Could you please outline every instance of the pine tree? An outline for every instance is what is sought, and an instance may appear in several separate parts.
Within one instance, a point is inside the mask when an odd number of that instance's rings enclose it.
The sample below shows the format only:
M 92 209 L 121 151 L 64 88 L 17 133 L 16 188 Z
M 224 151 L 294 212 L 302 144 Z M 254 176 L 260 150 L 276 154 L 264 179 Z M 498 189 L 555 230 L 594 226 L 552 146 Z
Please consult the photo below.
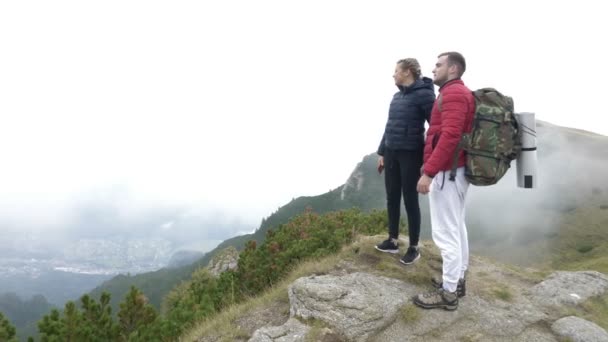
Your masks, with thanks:
M 88 341 L 112 341 L 116 340 L 119 334 L 119 328 L 113 320 L 111 312 L 110 299 L 110 295 L 104 291 L 100 298 L 100 302 L 98 303 L 87 295 L 85 295 L 81 298 L 83 323 L 81 326 L 85 333 L 84 338 Z
M 15 342 L 17 341 L 15 337 L 16 335 L 16 329 L 15 329 L 4 315 L 0 312 L 0 342 Z
M 78 341 L 79 337 L 79 328 L 82 321 L 82 316 L 79 312 L 74 303 L 70 301 L 71 302 L 66 303 L 65 307 L 61 321 L 62 325 L 62 333 L 63 337 L 66 342 L 73 342 Z
M 81 296 L 81 310 L 71 301 L 66 303 L 62 316 L 57 309 L 52 310 L 50 315 L 46 315 L 38 324 L 39 331 L 41 338 L 41 342 L 88 341 L 114 341 L 118 340 L 119 334 L 119 330 L 111 315 L 110 295 L 106 293 L 102 293 L 99 304 L 87 295 Z
M 120 310 L 118 313 L 120 333 L 127 341 L 130 338 L 134 339 L 138 336 L 142 335 L 142 332 L 148 328 L 157 318 L 157 314 L 155 310 L 148 302 L 148 300 L 142 292 L 133 286 L 132 286 L 124 301 L 120 305 Z
M 63 341 L 63 323 L 60 319 L 60 314 L 57 309 L 53 309 L 49 315 L 45 315 L 42 320 L 38 322 L 38 327 L 40 335 L 40 342 L 58 342 Z

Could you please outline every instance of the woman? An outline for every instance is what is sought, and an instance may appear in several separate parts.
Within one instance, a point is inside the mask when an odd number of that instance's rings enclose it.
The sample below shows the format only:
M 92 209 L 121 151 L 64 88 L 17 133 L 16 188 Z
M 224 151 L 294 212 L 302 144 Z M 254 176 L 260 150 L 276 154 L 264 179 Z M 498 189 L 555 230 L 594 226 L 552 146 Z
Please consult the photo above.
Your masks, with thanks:
M 421 216 L 416 187 L 420 174 L 423 158 L 425 122 L 430 120 L 430 114 L 435 98 L 433 82 L 430 78 L 421 77 L 420 65 L 415 58 L 408 58 L 397 61 L 393 77 L 396 85 L 400 90 L 394 95 L 390 105 L 388 119 L 382 139 L 377 153 L 380 155 L 378 163 L 378 172 L 385 170 L 385 181 L 389 227 L 389 238 L 375 247 L 380 251 L 391 253 L 399 253 L 398 245 L 401 195 L 402 193 L 408 220 L 409 246 L 405 254 L 400 261 L 407 265 L 414 263 L 420 256 L 418 245 L 420 234 Z

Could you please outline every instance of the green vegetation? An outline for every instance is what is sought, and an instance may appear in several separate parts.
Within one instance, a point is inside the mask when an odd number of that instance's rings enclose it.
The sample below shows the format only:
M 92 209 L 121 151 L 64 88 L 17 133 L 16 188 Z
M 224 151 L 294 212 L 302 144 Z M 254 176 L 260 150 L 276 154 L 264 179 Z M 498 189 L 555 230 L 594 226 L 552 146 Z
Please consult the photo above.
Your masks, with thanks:
M 17 339 L 24 340 L 28 336 L 35 336 L 37 333 L 37 329 L 36 322 L 38 321 L 54 307 L 50 304 L 44 296 L 37 295 L 28 300 L 22 300 L 16 293 L 6 293 L 0 296 L 0 312 L 3 312 L 6 317 L 10 319 L 17 331 Z
M 398 264 L 398 256 L 380 254 L 373 250 L 373 243 L 353 243 L 359 234 L 386 234 L 386 213 L 374 211 L 368 214 L 363 213 L 386 206 L 382 179 L 375 170 L 376 157 L 371 154 L 357 167 L 364 182 L 339 187 L 319 196 L 296 198 L 264 219 L 256 233 L 228 239 L 193 265 L 132 276 L 119 276 L 105 283 L 89 295 L 82 298 L 79 306 L 68 303 L 62 312 L 54 310 L 39 323 L 39 330 L 47 342 L 83 338 L 94 341 L 110 337 L 117 341 L 173 341 L 186 332 L 185 340 L 196 340 L 201 336 L 218 336 L 226 340 L 245 339 L 248 333 L 236 323 L 237 319 L 269 303 L 280 312 L 288 311 L 287 286 L 300 276 L 329 272 L 339 261 L 360 264 L 384 275 L 424 286 L 428 285 L 429 275 L 441 271 L 441 258 L 433 246 L 423 246 L 424 262 L 405 269 Z M 539 282 L 552 270 L 595 270 L 608 274 L 608 236 L 605 228 L 608 224 L 608 191 L 594 188 L 592 200 L 573 201 L 565 191 L 558 204 L 537 209 L 558 216 L 559 220 L 538 223 L 543 229 L 535 227 L 538 222 L 530 222 L 530 228 L 515 232 L 486 227 L 475 221 L 468 225 L 472 248 L 485 248 L 485 255 L 499 256 L 502 249 L 506 255 L 525 259 L 529 266 L 542 267 L 538 272 L 513 271 L 503 275 L 531 283 Z M 478 271 L 472 286 L 479 286 L 478 294 L 490 300 L 512 301 L 519 294 L 508 288 L 501 287 L 492 272 Z M 214 254 L 231 245 L 241 251 L 238 268 L 214 278 L 205 268 Z M 608 320 L 608 297 L 603 297 L 584 304 L 576 313 L 606 327 Z M 416 309 L 407 305 L 402 308 L 401 317 L 406 322 L 417 321 Z M 428 206 L 421 200 L 422 215 L 427 217 Z M 0 318 L 0 335 L 9 331 Z M 423 238 L 430 233 L 429 229 L 422 229 Z M 434 331 L 428 337 L 439 336 L 440 332 Z M 360 210 L 345 210 L 357 206 Z M 90 298 L 100 298 L 99 304 Z M 605 139 L 598 145 L 605 146 Z
M 254 295 L 274 284 L 288 272 L 299 262 L 308 258 L 318 258 L 335 253 L 343 246 L 351 243 L 358 234 L 377 234 L 386 231 L 386 215 L 382 212 L 375 211 L 370 214 L 364 214 L 357 210 L 352 209 L 347 211 L 333 212 L 323 215 L 319 215 L 309 211 L 296 217 L 285 225 L 281 225 L 276 231 L 268 231 L 265 243 L 258 249 L 255 242 L 249 243 L 239 258 L 238 277 L 241 293 L 245 295 Z
M 583 254 L 589 252 L 593 249 L 593 246 L 589 245 L 583 245 L 579 247 L 578 246 L 577 251 L 578 251 Z
M 481 340 L 482 338 L 483 337 L 478 334 L 471 334 L 467 335 L 459 337 L 458 341 L 461 342 L 476 342 Z
M 41 341 L 45 342 L 64 341 L 91 341 L 116 340 L 118 335 L 118 327 L 114 322 L 111 315 L 111 309 L 109 306 L 109 295 L 103 294 L 98 302 L 86 295 L 81 298 L 81 310 L 71 301 L 66 303 L 64 311 L 60 314 L 58 310 L 54 309 L 50 315 L 46 315 L 38 324 L 39 328 Z
M 594 322 L 602 327 L 608 331 L 608 295 L 603 295 L 605 296 L 601 296 L 588 299 L 582 306 L 582 312 L 583 318 Z
M 237 269 L 224 272 L 218 277 L 213 277 L 205 267 L 199 267 L 188 280 L 184 281 L 169 292 L 162 302 L 162 312 L 160 316 L 142 291 L 133 286 L 125 296 L 116 315 L 112 313 L 112 295 L 103 291 L 97 303 L 90 294 L 82 297 L 79 304 L 68 302 L 62 311 L 54 309 L 38 323 L 40 341 L 170 341 L 176 340 L 185 330 L 192 328 L 194 323 L 215 316 L 224 309 L 228 311 L 251 297 L 260 295 L 284 283 L 286 276 L 298 266 L 310 260 L 314 261 L 316 269 L 327 268 L 337 262 L 331 258 L 352 242 L 361 234 L 373 235 L 386 232 L 386 213 L 376 211 L 366 214 L 356 209 L 352 209 L 320 215 L 309 210 L 286 223 L 278 226 L 276 230 L 268 230 L 264 242 L 260 244 L 250 241 L 240 255 Z M 239 329 L 232 329 L 230 336 L 244 335 Z M 15 332 L 6 328 L 7 334 Z M 277 295 L 272 295 L 273 300 L 277 300 Z M 356 255 L 349 250 L 349 255 Z M 282 300 L 287 304 L 287 297 Z
M 140 291 L 132 287 L 124 302 L 120 304 L 121 309 L 118 313 L 118 321 L 113 318 L 110 305 L 110 295 L 106 293 L 102 294 L 98 302 L 86 294 L 80 300 L 80 308 L 73 302 L 67 302 L 62 313 L 54 309 L 39 322 L 40 341 L 44 342 L 75 341 L 144 341 L 161 340 L 157 334 L 159 330 L 155 328 L 154 323 L 158 322 L 155 310 L 148 304 L 146 299 Z
M 265 241 L 268 231 L 275 229 L 311 209 L 317 214 L 321 214 L 353 208 L 359 208 L 363 213 L 385 207 L 385 198 L 383 177 L 379 176 L 375 170 L 376 166 L 376 155 L 372 154 L 365 157 L 358 167 L 367 179 L 357 191 L 346 191 L 346 195 L 342 197 L 344 185 L 318 196 L 305 196 L 296 198 L 280 208 L 262 220 L 259 228 L 254 233 L 235 237 L 224 241 L 194 264 L 183 267 L 167 269 L 136 275 L 120 275 L 106 282 L 91 292 L 91 296 L 98 297 L 104 292 L 110 293 L 112 299 L 111 304 L 114 310 L 118 310 L 118 301 L 127 294 L 131 286 L 135 286 L 143 292 L 155 308 L 160 310 L 163 299 L 169 292 L 183 281 L 187 281 L 198 268 L 206 266 L 216 253 L 231 245 L 241 252 L 250 241 L 254 241 L 256 245 L 260 245 Z M 423 202 L 423 212 L 425 206 Z
M 421 310 L 414 306 L 416 305 L 410 303 L 403 306 L 400 311 L 400 316 L 403 321 L 407 323 L 413 323 L 418 321 L 421 317 Z
M 15 337 L 16 335 L 16 331 L 15 329 L 8 320 L 4 316 L 0 311 L 0 341 L 5 341 L 9 342 L 16 341 Z
M 507 302 L 511 302 L 513 299 L 513 295 L 509 288 L 505 286 L 496 286 L 498 287 L 494 287 L 491 291 L 494 296 L 499 299 Z
M 200 260 L 193 264 L 184 267 L 160 270 L 137 275 L 119 275 L 101 285 L 88 294 L 93 297 L 99 297 L 104 292 L 110 294 L 111 298 L 111 307 L 117 312 L 120 299 L 125 297 L 129 292 L 131 287 L 134 286 L 142 291 L 146 296 L 152 306 L 159 310 L 163 298 L 169 291 L 181 282 L 187 280 L 197 268 L 207 264 L 212 256 L 206 255 Z
M 148 304 L 147 298 L 143 295 L 144 294 L 133 286 L 125 299 L 120 305 L 120 310 L 118 313 L 118 320 L 119 330 L 123 337 L 128 337 L 130 340 L 139 338 L 144 339 L 147 337 L 148 330 L 152 330 L 153 325 L 157 320 L 157 313 L 152 306 Z
M 305 336 L 305 342 L 315 342 L 322 341 L 325 334 L 326 334 L 328 327 L 323 321 L 314 319 L 308 319 L 303 322 L 311 328 Z
M 377 237 L 362 237 L 351 245 L 343 247 L 338 253 L 328 255 L 323 258 L 310 258 L 294 266 L 291 272 L 275 285 L 265 290 L 256 296 L 247 298 L 238 304 L 232 305 L 212 317 L 197 322 L 189 332 L 182 336 L 183 341 L 198 341 L 201 336 L 227 337 L 229 341 L 233 341 L 239 328 L 239 320 L 243 317 L 250 317 L 257 321 L 256 315 L 260 308 L 272 307 L 272 311 L 284 318 L 289 316 L 289 300 L 287 294 L 287 289 L 296 279 L 313 274 L 326 274 L 333 270 L 345 261 L 350 261 L 360 256 L 354 250 L 366 251 L 369 246 L 379 242 Z M 368 267 L 370 271 L 374 269 L 373 264 L 363 263 L 364 267 Z
M 223 272 L 218 278 L 214 278 L 206 269 L 200 269 L 195 272 L 191 280 L 183 283 L 169 293 L 162 305 L 164 318 L 173 326 L 179 326 L 183 329 L 189 328 L 193 323 L 214 315 L 221 310 L 241 302 L 250 297 L 255 296 L 280 283 L 290 271 L 300 263 L 310 259 L 318 260 L 326 256 L 337 253 L 342 247 L 353 242 L 357 234 L 376 234 L 384 231 L 386 226 L 386 215 L 382 212 L 373 212 L 369 214 L 363 214 L 358 210 L 353 209 L 320 215 L 309 210 L 274 230 L 268 230 L 264 243 L 259 246 L 255 241 L 250 241 L 240 255 L 237 270 Z
M 421 263 L 416 263 L 415 267 L 404 267 L 399 262 L 400 255 L 384 254 L 386 253 L 379 254 L 374 248 L 374 243 L 360 246 L 360 251 L 357 256 L 357 262 L 361 264 L 368 264 L 381 272 L 385 276 L 401 280 L 415 285 L 426 286 L 429 284 L 431 275 L 436 273 L 436 264 L 438 259 L 440 260 L 439 252 L 436 247 L 426 243 L 421 244 L 421 253 L 424 253 L 425 262 Z M 439 269 L 441 269 L 441 264 L 439 261 Z
M 560 269 L 573 271 L 582 270 L 593 270 L 608 274 L 608 234 L 606 234 L 606 227 L 608 227 L 608 211 L 601 209 L 597 206 L 580 207 L 564 216 L 560 229 L 556 238 L 551 241 L 551 258 L 549 268 L 554 269 Z
M 381 241 L 385 236 L 383 231 L 378 235 L 372 236 L 360 235 L 351 243 L 343 247 L 336 253 L 332 253 L 320 258 L 310 258 L 295 265 L 291 269 L 281 280 L 257 295 L 248 297 L 239 303 L 228 307 L 217 314 L 195 323 L 192 329 L 180 337 L 185 341 L 198 341 L 201 336 L 207 336 L 211 338 L 228 337 L 233 339 L 244 317 L 256 317 L 260 311 L 270 306 L 275 313 L 284 318 L 289 317 L 289 304 L 287 294 L 287 289 L 296 279 L 313 274 L 327 274 L 337 270 L 341 270 L 351 264 L 358 270 L 396 278 L 406 281 L 417 276 L 428 284 L 431 267 L 439 256 L 438 250 L 431 246 L 423 245 L 425 258 L 413 268 L 406 268 L 399 266 L 398 260 L 399 256 L 382 253 L 378 253 L 373 246 Z M 406 304 L 401 310 L 400 317 L 407 322 L 416 322 L 423 314 L 415 306 Z M 323 328 L 311 330 L 306 338 L 323 334 Z M 322 340 L 333 341 L 341 340 L 333 334 L 324 335 Z M 383 270 L 380 265 L 386 265 Z M 390 267 L 391 263 L 396 268 Z
M 573 306 L 562 310 L 559 316 L 576 316 L 593 322 L 605 329 L 608 330 L 608 294 L 604 294 L 606 295 L 593 297 L 588 299 L 579 306 Z

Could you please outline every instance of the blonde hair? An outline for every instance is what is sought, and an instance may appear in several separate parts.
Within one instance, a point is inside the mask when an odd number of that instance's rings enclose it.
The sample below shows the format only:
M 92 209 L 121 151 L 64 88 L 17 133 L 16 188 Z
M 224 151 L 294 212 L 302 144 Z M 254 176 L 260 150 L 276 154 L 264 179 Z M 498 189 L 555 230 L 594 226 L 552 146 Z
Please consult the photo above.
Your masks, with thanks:
M 404 70 L 411 70 L 409 71 L 413 73 L 414 79 L 419 79 L 421 76 L 421 69 L 420 65 L 417 60 L 418 59 L 412 58 L 406 58 L 398 61 L 397 63 L 403 71 Z

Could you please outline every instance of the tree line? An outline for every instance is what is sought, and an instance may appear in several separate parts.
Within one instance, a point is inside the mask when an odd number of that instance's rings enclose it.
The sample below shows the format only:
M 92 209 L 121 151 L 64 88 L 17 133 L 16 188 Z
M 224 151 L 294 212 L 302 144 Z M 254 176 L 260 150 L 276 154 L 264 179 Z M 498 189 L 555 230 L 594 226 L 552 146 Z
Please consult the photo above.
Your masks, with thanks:
M 62 311 L 54 309 L 38 322 L 39 341 L 43 342 L 68 341 L 174 341 L 197 322 L 202 319 L 211 317 L 227 307 L 241 302 L 264 291 L 281 280 L 300 262 L 314 258 L 319 258 L 338 252 L 341 247 L 352 242 L 358 234 L 378 234 L 386 231 L 386 213 L 378 211 L 363 214 L 358 208 L 319 215 L 309 210 L 274 229 L 268 230 L 263 243 L 249 241 L 239 256 L 238 267 L 214 277 L 205 266 L 198 268 L 188 280 L 175 287 L 163 300 L 159 313 L 141 291 L 133 286 L 120 304 L 118 312 L 113 316 L 110 293 L 102 293 L 97 300 L 88 295 L 83 295 L 78 303 L 68 301 Z M 0 319 L 0 341 L 12 341 L 15 337 L 15 330 L 6 319 Z

